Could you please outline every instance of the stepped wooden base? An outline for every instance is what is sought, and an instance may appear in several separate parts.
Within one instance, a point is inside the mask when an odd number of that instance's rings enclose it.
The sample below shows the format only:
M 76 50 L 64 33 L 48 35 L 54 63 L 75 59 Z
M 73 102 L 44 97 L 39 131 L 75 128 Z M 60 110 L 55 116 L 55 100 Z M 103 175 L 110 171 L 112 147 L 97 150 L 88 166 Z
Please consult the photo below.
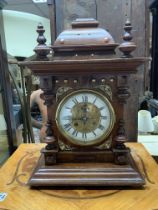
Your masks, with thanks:
M 44 158 L 43 154 L 42 154 L 38 163 L 30 179 L 28 184 L 31 186 L 68 186 L 141 186 L 145 184 L 145 182 L 137 168 L 130 154 L 128 156 L 128 165 L 117 165 L 113 163 L 60 163 L 50 166 L 46 166 L 44 162 Z

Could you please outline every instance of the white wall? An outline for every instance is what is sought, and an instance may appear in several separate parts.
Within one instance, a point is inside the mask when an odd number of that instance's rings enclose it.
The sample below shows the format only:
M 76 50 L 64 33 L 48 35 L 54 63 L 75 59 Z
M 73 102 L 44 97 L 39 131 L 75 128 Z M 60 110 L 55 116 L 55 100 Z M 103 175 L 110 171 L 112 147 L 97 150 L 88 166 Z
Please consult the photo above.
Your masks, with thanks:
M 5 29 L 6 45 L 8 54 L 12 55 L 13 56 L 17 56 L 28 57 L 33 55 L 34 53 L 33 49 L 34 49 L 37 44 L 37 33 L 36 31 L 38 23 L 41 22 L 46 30 L 45 34 L 44 34 L 47 40 L 47 44 L 51 44 L 50 31 L 50 23 L 49 19 L 27 13 L 12 11 L 7 10 L 3 10 L 4 28 Z

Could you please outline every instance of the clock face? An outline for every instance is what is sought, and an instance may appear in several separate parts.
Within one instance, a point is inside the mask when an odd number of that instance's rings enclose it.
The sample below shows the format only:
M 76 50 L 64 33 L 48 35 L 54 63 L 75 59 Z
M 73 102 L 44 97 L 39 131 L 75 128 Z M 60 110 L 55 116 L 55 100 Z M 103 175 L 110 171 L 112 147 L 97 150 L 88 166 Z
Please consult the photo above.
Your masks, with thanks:
M 81 90 L 75 91 L 63 98 L 58 107 L 56 114 L 56 120 L 57 126 L 60 132 L 67 140 L 76 145 L 86 146 L 87 145 L 92 145 L 97 144 L 105 140 L 112 130 L 115 120 L 115 116 L 114 111 L 110 103 L 106 97 L 102 94 L 93 90 L 85 89 Z

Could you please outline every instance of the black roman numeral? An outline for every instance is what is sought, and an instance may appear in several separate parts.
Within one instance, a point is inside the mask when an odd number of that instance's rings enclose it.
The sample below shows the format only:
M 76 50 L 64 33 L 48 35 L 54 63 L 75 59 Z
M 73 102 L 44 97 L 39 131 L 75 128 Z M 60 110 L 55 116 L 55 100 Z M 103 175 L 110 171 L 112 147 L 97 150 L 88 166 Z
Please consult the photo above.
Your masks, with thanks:
M 88 103 L 88 96 L 82 96 L 82 99 L 84 103 Z
M 94 105 L 97 99 L 97 97 L 96 97 L 93 102 Z
M 75 129 L 72 133 L 73 136 L 77 136 L 78 135 L 78 131 L 76 130 Z
M 71 120 L 72 118 L 72 116 L 65 116 L 64 115 L 63 120 Z
M 101 119 L 106 120 L 109 118 L 106 116 L 101 116 Z
M 66 129 L 68 131 L 72 128 L 70 123 L 66 123 L 68 124 L 64 124 L 64 129 Z
M 67 109 L 71 109 L 71 108 L 66 106 L 65 108 Z
M 93 131 L 94 136 L 96 136 L 96 133 Z
M 83 139 L 87 139 L 87 135 L 84 131 L 84 133 L 82 133 L 82 137 Z
M 99 108 L 100 111 L 106 108 L 104 106 Z
M 75 97 L 72 101 L 75 103 L 73 104 L 78 104 L 79 103 L 77 99 Z
M 100 130 L 104 130 L 104 126 L 100 124 L 98 127 Z

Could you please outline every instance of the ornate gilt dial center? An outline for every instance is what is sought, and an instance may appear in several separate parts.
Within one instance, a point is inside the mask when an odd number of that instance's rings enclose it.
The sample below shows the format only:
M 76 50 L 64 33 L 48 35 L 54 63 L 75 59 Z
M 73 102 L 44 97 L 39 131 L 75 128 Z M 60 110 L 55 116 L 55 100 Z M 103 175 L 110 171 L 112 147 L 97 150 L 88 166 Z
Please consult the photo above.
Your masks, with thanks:
M 72 108 L 72 127 L 73 129 L 79 132 L 85 133 L 89 133 L 92 132 L 97 129 L 100 124 L 101 120 L 101 114 L 99 109 L 93 104 L 85 102 L 82 102 L 77 104 L 73 107 Z

